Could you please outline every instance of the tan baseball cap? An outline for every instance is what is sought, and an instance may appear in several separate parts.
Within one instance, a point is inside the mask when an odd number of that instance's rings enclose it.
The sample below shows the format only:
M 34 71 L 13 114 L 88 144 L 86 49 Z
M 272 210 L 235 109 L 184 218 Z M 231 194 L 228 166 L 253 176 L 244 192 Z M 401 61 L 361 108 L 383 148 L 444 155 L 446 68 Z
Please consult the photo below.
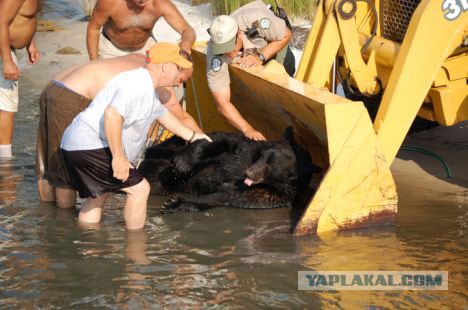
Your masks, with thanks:
M 235 47 L 236 40 L 238 29 L 237 23 L 234 18 L 226 15 L 220 15 L 213 20 L 209 29 L 209 32 L 211 37 L 210 41 L 212 42 L 212 50 L 214 55 L 218 55 L 233 51 Z
M 192 68 L 193 64 L 185 58 L 180 55 L 180 47 L 174 43 L 160 42 L 154 44 L 146 53 L 146 59 L 147 63 L 151 63 L 156 64 L 167 62 L 171 62 L 177 65 L 181 68 L 186 69 Z

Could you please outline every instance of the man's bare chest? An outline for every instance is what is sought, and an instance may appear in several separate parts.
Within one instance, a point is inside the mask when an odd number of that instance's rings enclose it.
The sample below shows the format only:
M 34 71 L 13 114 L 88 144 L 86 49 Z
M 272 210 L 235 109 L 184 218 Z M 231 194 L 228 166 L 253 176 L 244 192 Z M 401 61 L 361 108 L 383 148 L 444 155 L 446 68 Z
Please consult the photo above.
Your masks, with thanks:
M 125 31 L 126 30 L 139 28 L 145 30 L 151 30 L 157 20 L 160 16 L 155 14 L 150 11 L 143 11 L 137 14 L 131 11 L 126 10 L 126 11 L 122 10 L 111 14 L 111 20 L 114 27 L 121 31 Z
M 22 19 L 31 19 L 35 17 L 37 13 L 38 9 L 38 4 L 37 0 L 26 0 L 23 4 L 18 12 L 17 17 L 21 18 Z

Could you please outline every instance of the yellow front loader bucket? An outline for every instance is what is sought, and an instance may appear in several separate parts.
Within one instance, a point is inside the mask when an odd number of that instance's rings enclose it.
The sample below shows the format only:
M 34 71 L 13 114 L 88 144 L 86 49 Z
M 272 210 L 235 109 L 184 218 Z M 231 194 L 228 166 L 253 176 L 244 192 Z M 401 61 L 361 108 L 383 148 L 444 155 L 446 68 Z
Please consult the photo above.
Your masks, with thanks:
M 289 77 L 280 64 L 271 61 L 265 68 L 243 69 L 235 65 L 230 65 L 231 87 L 231 99 L 233 103 L 246 120 L 263 133 L 269 139 L 277 139 L 283 135 L 285 128 L 293 126 L 296 141 L 308 150 L 314 162 L 327 170 L 316 193 L 309 203 L 295 230 L 295 235 L 300 235 L 393 223 L 397 210 L 397 198 L 396 187 L 389 168 L 378 142 L 370 117 L 362 102 L 351 101 L 333 94 L 325 89 L 319 89 Z M 217 111 L 207 85 L 205 73 L 206 64 L 204 47 L 195 47 L 192 54 L 194 61 L 194 75 L 187 83 L 187 111 L 199 122 L 205 132 L 220 131 L 235 131 Z

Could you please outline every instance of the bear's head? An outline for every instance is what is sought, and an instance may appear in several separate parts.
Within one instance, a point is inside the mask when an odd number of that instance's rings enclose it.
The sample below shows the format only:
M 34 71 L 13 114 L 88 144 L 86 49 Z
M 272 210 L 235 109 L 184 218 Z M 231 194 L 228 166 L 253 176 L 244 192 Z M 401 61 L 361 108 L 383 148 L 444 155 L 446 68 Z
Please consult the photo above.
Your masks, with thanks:
M 258 152 L 258 157 L 249 168 L 245 170 L 246 177 L 244 182 L 248 187 L 256 184 L 265 184 L 282 191 L 289 191 L 289 187 L 295 183 L 297 178 L 297 164 L 295 155 L 291 147 L 287 141 L 283 140 L 277 141 L 265 142 Z

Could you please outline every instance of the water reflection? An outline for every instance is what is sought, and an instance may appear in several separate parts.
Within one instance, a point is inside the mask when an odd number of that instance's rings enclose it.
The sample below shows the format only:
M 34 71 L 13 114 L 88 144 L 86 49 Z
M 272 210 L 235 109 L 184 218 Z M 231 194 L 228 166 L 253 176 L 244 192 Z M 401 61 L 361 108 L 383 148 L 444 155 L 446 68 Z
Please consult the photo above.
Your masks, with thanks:
M 381 307 L 386 308 L 400 308 L 429 307 L 437 309 L 450 309 L 456 303 L 467 298 L 466 291 L 463 287 L 464 278 L 467 274 L 466 264 L 459 260 L 466 255 L 466 241 L 461 238 L 454 238 L 456 229 L 450 221 L 454 219 L 450 216 L 434 217 L 434 213 L 426 213 L 425 220 L 428 226 L 414 225 L 406 222 L 406 218 L 400 218 L 397 227 L 366 229 L 345 232 L 319 240 L 312 240 L 308 238 L 302 238 L 297 241 L 298 252 L 303 259 L 303 266 L 308 270 L 368 271 L 409 270 L 413 271 L 430 270 L 449 271 L 449 291 L 363 291 L 315 292 L 324 305 L 329 304 L 344 307 L 348 305 L 354 305 L 363 308 Z M 449 221 L 444 224 L 436 223 L 445 219 Z
M 5 204 L 10 204 L 14 202 L 17 197 L 16 193 L 18 184 L 22 181 L 23 177 L 15 172 L 13 165 L 12 160 L 6 159 L 0 159 L 0 205 Z
M 466 239 L 460 235 L 459 216 L 466 216 L 466 209 L 448 209 L 442 203 L 435 206 L 400 208 L 404 217 L 397 220 L 398 226 L 344 232 L 329 238 L 308 237 L 296 239 L 289 234 L 288 210 L 270 210 L 265 212 L 219 209 L 206 213 L 159 216 L 156 206 L 161 202 L 152 201 L 146 230 L 128 233 L 124 228 L 121 216 L 124 197 L 116 196 L 105 209 L 103 224 L 99 227 L 81 227 L 77 225 L 75 212 L 46 204 L 27 210 L 11 206 L 1 209 L 4 216 L 0 218 L 1 235 L 0 256 L 0 305 L 13 304 L 20 306 L 34 302 L 47 305 L 82 308 L 99 306 L 124 308 L 163 307 L 238 307 L 242 305 L 288 308 L 348 307 L 367 308 L 377 307 L 392 308 L 408 308 L 419 307 L 446 308 L 467 298 L 464 287 Z M 450 270 L 449 291 L 435 292 L 388 291 L 334 292 L 309 292 L 297 290 L 297 274 L 298 270 Z M 447 211 L 434 217 L 437 209 Z
M 147 241 L 148 237 L 145 230 L 141 230 L 139 231 L 135 231 L 127 232 L 126 238 L 126 242 L 125 253 L 126 257 L 132 260 L 135 264 L 142 265 L 147 265 L 152 262 L 147 256 L 146 252 L 148 248 Z

